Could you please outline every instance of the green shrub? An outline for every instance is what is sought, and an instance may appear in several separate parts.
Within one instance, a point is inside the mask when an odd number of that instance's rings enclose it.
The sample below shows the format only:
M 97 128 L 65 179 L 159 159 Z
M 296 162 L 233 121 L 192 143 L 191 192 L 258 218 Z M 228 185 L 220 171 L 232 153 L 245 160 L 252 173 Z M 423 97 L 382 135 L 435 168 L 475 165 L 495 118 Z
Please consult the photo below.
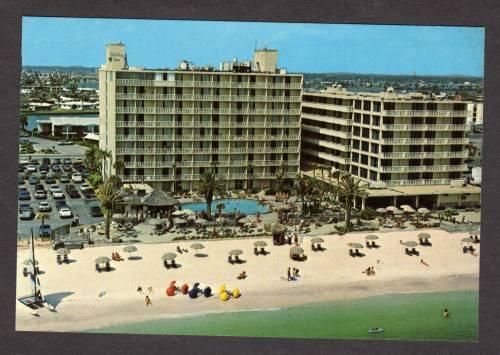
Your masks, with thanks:
M 361 218 L 365 220 L 374 220 L 372 219 L 376 218 L 376 211 L 373 209 L 368 207 L 362 210 L 359 215 L 360 217 Z

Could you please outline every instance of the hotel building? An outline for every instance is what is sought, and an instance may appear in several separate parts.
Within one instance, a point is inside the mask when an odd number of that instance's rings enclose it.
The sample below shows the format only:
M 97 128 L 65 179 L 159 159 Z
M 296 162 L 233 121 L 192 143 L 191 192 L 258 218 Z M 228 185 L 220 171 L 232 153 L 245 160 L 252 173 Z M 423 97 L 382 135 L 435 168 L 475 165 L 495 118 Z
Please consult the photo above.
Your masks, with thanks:
M 112 171 L 125 182 L 144 182 L 167 191 L 187 191 L 196 189 L 201 174 L 209 169 L 214 169 L 220 179 L 225 182 L 227 189 L 259 189 L 270 185 L 278 172 L 283 172 L 285 179 L 293 179 L 299 171 L 300 137 L 300 112 L 303 77 L 297 74 L 287 74 L 285 70 L 277 68 L 278 53 L 274 50 L 256 50 L 252 61 L 233 61 L 220 64 L 219 71 L 207 66 L 198 68 L 186 61 L 181 62 L 177 69 L 149 69 L 128 67 L 124 44 L 106 45 L 106 63 L 99 69 L 100 127 L 100 148 L 112 151 L 113 162 L 124 161 L 123 167 Z
M 467 103 L 458 101 L 444 100 L 437 100 L 419 93 L 397 94 L 390 88 L 384 93 L 358 93 L 348 92 L 344 87 L 334 86 L 318 93 L 303 93 L 302 114 L 302 170 L 310 170 L 313 163 L 324 165 L 348 172 L 368 183 L 370 188 L 368 197 L 386 197 L 379 200 L 381 206 L 404 204 L 423 205 L 430 208 L 446 204 L 455 205 L 479 204 L 479 191 L 463 191 L 463 175 L 469 169 L 465 162 L 468 156 L 469 128 L 466 119 L 468 115 Z M 459 190 L 458 185 L 462 186 L 460 196 L 450 196 Z M 394 196 L 401 196 L 398 201 Z

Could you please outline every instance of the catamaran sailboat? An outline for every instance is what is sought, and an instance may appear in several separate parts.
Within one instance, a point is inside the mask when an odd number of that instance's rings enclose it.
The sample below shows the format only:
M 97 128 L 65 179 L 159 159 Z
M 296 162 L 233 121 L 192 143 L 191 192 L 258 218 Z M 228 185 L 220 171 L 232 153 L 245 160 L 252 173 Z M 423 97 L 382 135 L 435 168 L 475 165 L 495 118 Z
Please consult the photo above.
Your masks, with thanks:
M 38 276 L 38 268 L 36 265 L 34 242 L 33 230 L 31 230 L 30 251 L 30 255 L 28 267 L 28 274 L 31 285 L 32 292 L 28 295 L 18 298 L 19 302 L 33 310 L 32 315 L 38 316 L 37 310 L 41 308 L 46 308 L 51 311 L 55 311 L 55 307 L 47 303 L 41 292 L 41 288 L 40 283 Z

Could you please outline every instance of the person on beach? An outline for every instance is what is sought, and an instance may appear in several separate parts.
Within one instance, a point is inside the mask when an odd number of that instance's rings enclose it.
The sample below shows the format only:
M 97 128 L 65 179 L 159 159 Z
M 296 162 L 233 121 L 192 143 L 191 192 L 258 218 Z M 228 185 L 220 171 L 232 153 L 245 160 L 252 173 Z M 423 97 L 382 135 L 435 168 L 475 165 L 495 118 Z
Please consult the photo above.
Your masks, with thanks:
M 287 280 L 290 281 L 291 279 L 291 271 L 290 266 L 287 271 Z
M 294 241 L 295 245 L 298 245 L 299 239 L 297 234 L 295 232 L 294 237 Z
M 426 263 L 423 259 L 420 260 L 421 264 L 422 264 L 426 266 L 430 266 L 430 265 Z
M 445 308 L 443 312 L 443 317 L 446 318 L 450 318 L 450 314 L 447 308 Z
M 149 294 L 153 293 L 153 289 L 151 285 L 150 287 L 147 288 L 147 290 Z
M 152 305 L 151 301 L 149 297 L 149 296 L 146 295 L 145 300 L 146 307 L 147 306 Z
M 143 287 L 139 286 L 138 285 L 137 292 L 142 293 L 142 288 Z
M 77 226 L 81 225 L 79 223 L 79 217 L 77 214 L 75 217 L 75 222 L 76 226 Z
M 298 268 L 294 268 L 293 271 L 294 278 L 295 277 L 299 277 L 299 270 Z
M 372 266 L 370 271 L 371 273 L 371 275 L 375 275 L 375 270 L 373 266 Z

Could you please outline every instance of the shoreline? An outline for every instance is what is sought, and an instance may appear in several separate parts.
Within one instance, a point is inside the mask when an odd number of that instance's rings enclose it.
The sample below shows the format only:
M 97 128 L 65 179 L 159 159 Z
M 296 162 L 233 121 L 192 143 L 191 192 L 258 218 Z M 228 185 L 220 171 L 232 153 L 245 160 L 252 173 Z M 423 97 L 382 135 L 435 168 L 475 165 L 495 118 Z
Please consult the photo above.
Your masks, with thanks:
M 42 291 L 48 302 L 56 307 L 56 314 L 43 309 L 37 318 L 19 308 L 24 306 L 16 301 L 16 331 L 41 331 L 74 332 L 172 317 L 183 318 L 205 314 L 258 310 L 279 309 L 310 304 L 343 300 L 353 300 L 391 294 L 408 294 L 479 290 L 479 257 L 461 253 L 461 241 L 465 233 L 450 234 L 444 231 L 431 230 L 433 247 L 420 247 L 421 256 L 408 257 L 398 241 L 415 239 L 419 231 L 379 233 L 379 249 L 361 249 L 367 256 L 360 258 L 349 257 L 347 242 L 361 242 L 366 235 L 324 236 L 326 251 L 314 253 L 310 249 L 310 242 L 306 238 L 302 245 L 309 257 L 304 263 L 289 259 L 289 246 L 274 246 L 268 241 L 267 250 L 271 253 L 266 256 L 253 256 L 253 243 L 256 238 L 204 241 L 203 257 L 195 257 L 189 241 L 159 244 L 137 243 L 138 251 L 134 260 L 127 260 L 128 255 L 122 252 L 123 246 L 112 245 L 71 251 L 69 264 L 58 265 L 54 251 L 49 248 L 36 248 L 41 271 L 40 280 Z M 200 287 L 211 286 L 213 295 L 209 298 L 201 297 L 194 299 L 181 295 L 167 297 L 164 292 L 169 283 L 175 280 L 179 286 L 186 282 L 191 286 L 196 282 L 201 282 Z M 18 247 L 17 296 L 29 293 L 29 281 L 22 276 L 23 263 L 30 250 Z M 101 256 L 108 256 L 118 250 L 126 260 L 112 263 L 113 272 L 96 273 L 94 260 Z M 160 257 L 166 252 L 176 252 L 176 245 L 190 252 L 177 255 L 178 269 L 165 269 Z M 241 297 L 223 302 L 217 297 L 220 284 L 241 289 Z M 228 251 L 241 248 L 245 263 L 232 265 L 227 262 Z M 287 267 L 299 267 L 301 277 L 296 281 L 286 281 Z M 136 292 L 138 285 L 145 290 L 151 286 L 155 292 L 149 295 L 153 305 L 147 308 L 144 301 L 146 294 Z M 368 276 L 361 271 L 374 264 L 376 276 Z M 237 280 L 236 276 L 244 270 L 249 274 L 245 280 Z M 421 258 L 430 266 L 422 265 Z

